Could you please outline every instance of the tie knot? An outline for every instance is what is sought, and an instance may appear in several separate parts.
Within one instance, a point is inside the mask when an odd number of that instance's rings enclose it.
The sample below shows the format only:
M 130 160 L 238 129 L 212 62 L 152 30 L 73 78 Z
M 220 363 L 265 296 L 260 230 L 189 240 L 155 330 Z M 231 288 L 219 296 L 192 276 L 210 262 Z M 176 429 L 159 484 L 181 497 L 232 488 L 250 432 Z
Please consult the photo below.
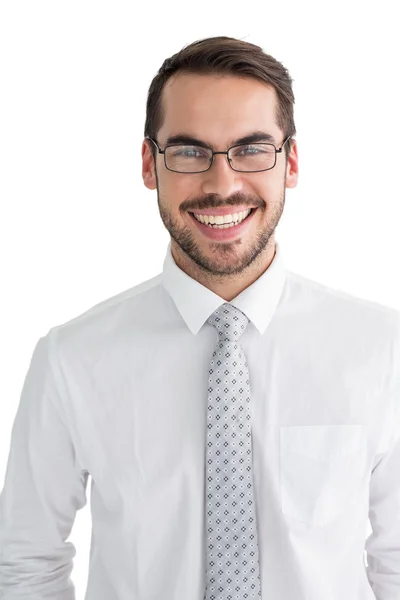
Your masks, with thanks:
M 248 317 L 239 309 L 229 303 L 224 303 L 216 309 L 208 319 L 207 322 L 214 326 L 217 330 L 220 340 L 238 341 L 238 340 L 244 331 L 249 321 Z

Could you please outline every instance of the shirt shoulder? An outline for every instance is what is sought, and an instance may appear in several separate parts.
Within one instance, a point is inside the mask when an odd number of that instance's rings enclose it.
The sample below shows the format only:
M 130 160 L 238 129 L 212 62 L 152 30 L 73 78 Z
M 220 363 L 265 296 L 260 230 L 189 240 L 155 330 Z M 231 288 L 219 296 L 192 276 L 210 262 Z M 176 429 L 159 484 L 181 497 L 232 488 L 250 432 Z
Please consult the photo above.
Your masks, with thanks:
M 400 310 L 394 307 L 352 294 L 291 271 L 287 271 L 287 298 L 292 301 L 288 304 L 294 311 L 298 311 L 313 315 L 321 324 L 325 322 L 341 329 L 367 336 L 370 334 L 373 338 L 382 336 L 387 342 L 388 338 L 400 340 Z
M 162 292 L 162 272 L 150 278 L 99 302 L 63 323 L 55 324 L 49 331 L 52 337 L 57 340 L 57 346 L 80 345 L 87 347 L 87 344 L 101 345 L 122 333 L 130 325 L 134 327 L 143 320 L 143 316 L 151 313 L 152 308 L 158 309 L 160 305 L 159 299 Z

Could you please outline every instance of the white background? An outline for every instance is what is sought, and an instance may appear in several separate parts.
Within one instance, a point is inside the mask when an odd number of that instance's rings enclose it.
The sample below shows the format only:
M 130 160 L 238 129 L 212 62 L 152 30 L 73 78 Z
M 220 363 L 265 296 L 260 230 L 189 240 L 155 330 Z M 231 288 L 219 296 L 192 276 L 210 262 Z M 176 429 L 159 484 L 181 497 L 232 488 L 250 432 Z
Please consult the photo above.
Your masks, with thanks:
M 4 479 L 12 425 L 35 342 L 53 326 L 67 321 L 97 303 L 161 272 L 169 236 L 158 213 L 156 192 L 145 189 L 141 177 L 141 151 L 147 90 L 163 60 L 196 39 L 216 35 L 228 35 L 256 43 L 286 66 L 293 79 L 300 173 L 298 187 L 286 191 L 286 207 L 276 233 L 287 268 L 333 287 L 385 305 L 400 308 L 399 260 L 400 256 L 399 215 L 399 39 L 396 1 L 274 2 L 173 1 L 153 2 L 50 0 L 12 1 L 0 4 L 0 255 L 1 267 L 0 490 Z M 88 484 L 88 504 L 77 516 L 70 539 L 77 549 L 73 575 L 78 600 L 82 600 L 86 588 L 90 533 L 90 492 Z

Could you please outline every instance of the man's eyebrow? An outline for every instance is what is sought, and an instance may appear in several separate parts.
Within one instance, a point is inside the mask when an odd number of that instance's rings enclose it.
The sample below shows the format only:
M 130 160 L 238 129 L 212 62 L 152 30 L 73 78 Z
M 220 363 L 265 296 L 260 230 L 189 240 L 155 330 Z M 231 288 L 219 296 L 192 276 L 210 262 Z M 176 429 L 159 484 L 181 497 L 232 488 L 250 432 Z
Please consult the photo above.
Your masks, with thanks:
M 243 137 L 233 140 L 229 140 L 228 147 L 238 144 L 247 144 L 261 142 L 276 144 L 275 138 L 270 134 L 260 131 L 256 131 Z M 208 148 L 215 149 L 213 145 L 194 137 L 182 133 L 168 136 L 165 141 L 165 146 L 175 144 L 195 145 Z

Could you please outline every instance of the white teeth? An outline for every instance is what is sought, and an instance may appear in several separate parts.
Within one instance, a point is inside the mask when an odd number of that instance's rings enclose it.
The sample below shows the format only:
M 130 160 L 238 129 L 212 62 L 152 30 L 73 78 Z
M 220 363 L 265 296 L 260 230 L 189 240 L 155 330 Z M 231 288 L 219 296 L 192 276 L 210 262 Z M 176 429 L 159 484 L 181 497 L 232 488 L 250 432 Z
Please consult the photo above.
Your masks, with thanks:
M 225 215 L 219 215 L 215 216 L 211 215 L 203 215 L 192 213 L 195 218 L 202 223 L 210 226 L 215 225 L 220 226 L 220 228 L 225 228 L 234 226 L 243 221 L 248 215 L 251 211 L 251 209 L 247 209 L 247 210 L 236 213 Z

